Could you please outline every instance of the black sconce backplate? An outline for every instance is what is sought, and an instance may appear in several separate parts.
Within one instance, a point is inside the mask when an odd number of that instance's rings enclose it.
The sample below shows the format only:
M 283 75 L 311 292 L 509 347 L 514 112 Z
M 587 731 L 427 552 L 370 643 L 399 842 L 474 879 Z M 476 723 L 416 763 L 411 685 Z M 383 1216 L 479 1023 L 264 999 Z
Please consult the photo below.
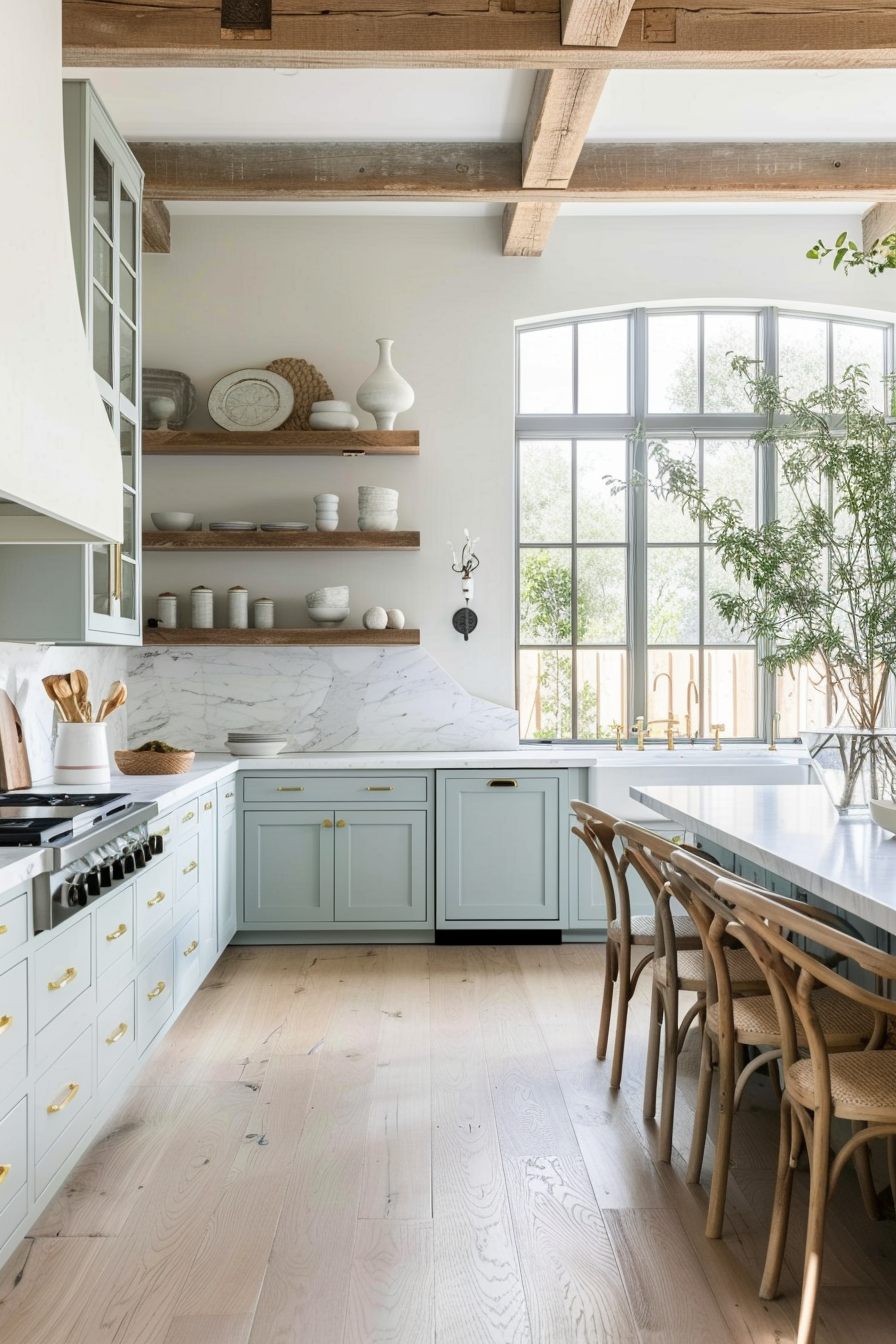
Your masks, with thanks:
M 455 612 L 453 618 L 453 625 L 456 631 L 463 634 L 465 641 L 468 640 L 469 636 L 476 628 L 478 624 L 478 618 L 475 612 L 468 607 L 464 607 Z

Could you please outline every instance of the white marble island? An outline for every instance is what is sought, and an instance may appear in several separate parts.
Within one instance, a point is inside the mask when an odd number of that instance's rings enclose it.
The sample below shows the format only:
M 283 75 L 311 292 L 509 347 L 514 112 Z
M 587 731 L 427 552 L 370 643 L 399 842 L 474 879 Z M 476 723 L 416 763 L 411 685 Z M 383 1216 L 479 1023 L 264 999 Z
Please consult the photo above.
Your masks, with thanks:
M 887 932 L 896 936 L 896 839 L 867 818 L 839 819 L 822 788 L 796 785 L 727 786 L 697 785 L 669 787 L 631 787 L 631 797 L 682 827 L 732 852 Z

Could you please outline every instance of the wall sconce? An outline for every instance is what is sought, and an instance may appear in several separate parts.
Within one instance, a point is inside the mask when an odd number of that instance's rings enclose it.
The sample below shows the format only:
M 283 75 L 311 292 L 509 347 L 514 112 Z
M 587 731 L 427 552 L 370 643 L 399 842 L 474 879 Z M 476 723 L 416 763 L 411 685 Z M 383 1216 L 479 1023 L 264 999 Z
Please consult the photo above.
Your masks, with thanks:
M 478 624 L 478 616 L 469 606 L 474 586 L 472 574 L 479 567 L 480 561 L 473 550 L 480 538 L 471 540 L 469 530 L 464 528 L 465 541 L 459 561 L 451 542 L 447 544 L 452 547 L 452 571 L 461 575 L 461 585 L 466 605 L 453 614 L 453 627 L 467 640 Z

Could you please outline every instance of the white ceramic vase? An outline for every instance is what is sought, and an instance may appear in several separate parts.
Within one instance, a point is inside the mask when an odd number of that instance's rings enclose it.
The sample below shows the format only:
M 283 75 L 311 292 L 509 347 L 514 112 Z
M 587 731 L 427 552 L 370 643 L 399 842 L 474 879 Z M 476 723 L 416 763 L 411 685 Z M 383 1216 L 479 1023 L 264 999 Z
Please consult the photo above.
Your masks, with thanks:
M 414 392 L 408 383 L 394 368 L 391 357 L 392 339 L 377 338 L 380 354 L 378 366 L 358 390 L 356 397 L 357 404 L 374 416 L 378 430 L 393 430 L 397 414 L 409 409 L 414 404 Z

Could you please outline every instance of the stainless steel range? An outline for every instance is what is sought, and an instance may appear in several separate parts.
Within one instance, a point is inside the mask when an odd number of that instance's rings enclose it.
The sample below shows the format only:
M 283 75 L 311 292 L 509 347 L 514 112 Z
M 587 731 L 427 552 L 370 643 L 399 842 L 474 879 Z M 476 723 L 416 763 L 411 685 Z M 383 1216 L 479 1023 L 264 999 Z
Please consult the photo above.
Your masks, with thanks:
M 47 847 L 54 853 L 53 871 L 34 880 L 34 929 L 39 933 L 55 926 L 77 910 L 132 880 L 136 872 L 154 864 L 163 851 L 162 837 L 150 834 L 149 824 L 158 813 L 158 804 L 136 802 L 126 793 L 78 794 L 49 790 L 45 793 L 20 791 L 0 794 L 0 847 Z

